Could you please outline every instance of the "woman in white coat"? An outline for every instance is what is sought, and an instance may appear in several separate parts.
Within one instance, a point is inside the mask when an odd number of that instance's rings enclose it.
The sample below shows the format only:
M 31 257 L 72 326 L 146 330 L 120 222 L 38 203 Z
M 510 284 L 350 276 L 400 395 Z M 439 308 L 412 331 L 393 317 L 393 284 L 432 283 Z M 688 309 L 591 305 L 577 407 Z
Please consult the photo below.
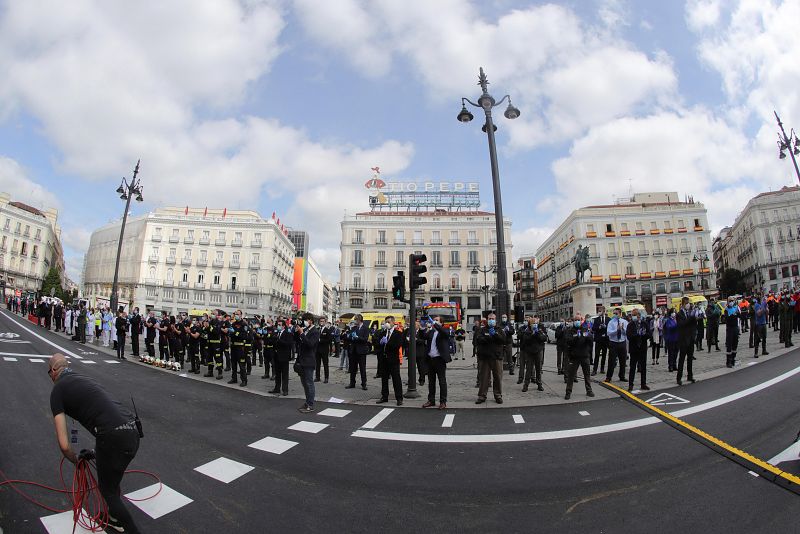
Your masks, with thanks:
M 651 324 L 651 346 L 652 364 L 658 364 L 659 362 L 660 351 L 663 335 L 663 320 L 659 311 L 656 309 Z

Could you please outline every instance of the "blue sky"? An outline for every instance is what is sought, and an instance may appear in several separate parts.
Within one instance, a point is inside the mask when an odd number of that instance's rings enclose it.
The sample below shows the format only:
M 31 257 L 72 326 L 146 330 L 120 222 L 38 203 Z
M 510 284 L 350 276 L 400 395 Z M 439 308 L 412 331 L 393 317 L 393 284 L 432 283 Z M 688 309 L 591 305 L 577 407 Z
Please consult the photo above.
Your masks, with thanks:
M 113 191 L 141 157 L 145 203 L 134 207 L 137 214 L 165 204 L 256 209 L 267 217 L 276 210 L 283 223 L 310 231 L 312 254 L 330 279 L 337 280 L 339 225 L 343 213 L 366 209 L 364 185 L 373 165 L 380 165 L 387 180 L 479 180 L 487 208 L 492 202 L 487 144 L 478 119 L 465 126 L 456 121 L 461 96 L 478 98 L 477 71 L 483 65 L 497 99 L 508 92 L 523 115 L 512 123 L 497 115 L 504 211 L 513 220 L 515 253 L 531 252 L 573 208 L 644 190 L 674 190 L 706 203 L 713 230 L 731 222 L 750 196 L 796 182 L 789 164 L 776 158 L 774 108 L 788 125 L 800 126 L 800 63 L 796 59 L 800 2 L 691 0 L 687 2 L 604 0 L 561 2 L 439 0 L 435 2 L 378 0 L 181 1 L 141 6 L 123 2 L 26 3 L 0 0 L 0 71 L 9 74 L 0 79 L 0 188 L 31 204 L 59 208 L 69 275 L 77 279 L 91 230 L 121 215 L 122 205 Z

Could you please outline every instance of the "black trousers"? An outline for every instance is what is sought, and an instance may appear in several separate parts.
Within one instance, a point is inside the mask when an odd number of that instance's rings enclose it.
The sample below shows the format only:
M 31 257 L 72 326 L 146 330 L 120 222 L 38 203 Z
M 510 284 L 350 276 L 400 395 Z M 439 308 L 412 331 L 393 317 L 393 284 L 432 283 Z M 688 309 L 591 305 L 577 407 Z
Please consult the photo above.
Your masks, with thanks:
M 329 347 L 324 347 L 321 351 L 317 349 L 316 356 L 316 360 L 315 379 L 318 380 L 320 379 L 320 373 L 321 367 L 324 367 L 324 378 L 327 382 L 329 378 Z
M 117 357 L 121 359 L 124 355 L 125 341 L 125 332 L 121 333 L 117 333 Z
M 588 356 L 585 358 L 573 359 L 571 358 L 567 360 L 566 368 L 566 393 L 571 394 L 573 388 L 573 384 L 577 375 L 577 370 L 579 366 L 582 370 L 587 394 L 592 391 L 590 376 L 590 359 Z M 610 358 L 609 363 L 609 369 L 611 370 L 612 361 Z
M 524 386 L 528 386 L 531 381 L 535 382 L 537 385 L 541 385 L 542 373 L 542 368 L 544 357 L 544 350 L 536 352 L 520 352 L 520 358 L 521 362 L 520 372 L 525 374 L 523 378 Z
M 155 354 L 154 339 L 145 338 L 145 344 L 147 353 L 151 358 L 155 356 Z
M 367 382 L 366 367 L 366 354 L 361 354 L 357 355 L 351 353 L 350 357 L 349 357 L 350 385 L 354 386 L 356 382 L 356 374 L 360 371 L 362 386 L 366 386 Z
M 598 369 L 598 363 L 601 372 L 603 372 L 606 364 L 606 356 L 608 352 L 608 342 L 604 339 L 602 340 L 596 340 L 594 348 L 594 352 L 593 373 L 597 373 Z
M 279 361 L 274 363 L 275 381 L 274 391 L 282 391 L 283 394 L 288 394 L 289 368 L 289 361 Z
M 132 353 L 134 357 L 138 357 L 139 355 L 139 335 L 137 334 L 132 334 L 131 337 Z
M 121 523 L 126 532 L 137 533 L 139 532 L 120 495 L 120 483 L 126 469 L 137 453 L 139 445 L 139 436 L 136 430 L 124 429 L 126 430 L 116 430 L 98 435 L 96 439 L 96 461 L 98 485 L 99 490 L 107 505 L 109 515 Z
M 161 335 L 159 343 L 159 356 L 161 360 L 169 360 L 169 348 L 165 338 Z M 162 343 L 161 339 L 165 340 Z
M 237 372 L 241 379 L 241 382 L 246 383 L 247 381 L 246 358 L 244 346 L 234 345 L 231 348 L 231 366 L 232 372 L 231 381 L 233 382 L 237 381 Z
M 686 372 L 687 380 L 693 380 L 693 361 L 692 359 L 695 347 L 694 339 L 692 338 L 683 340 L 679 340 L 679 356 L 677 378 L 678 381 L 682 381 L 684 366 L 686 366 L 687 374 Z
M 264 376 L 268 378 L 271 374 L 270 369 L 272 369 L 272 373 L 277 376 L 277 365 L 275 361 L 275 353 L 274 348 L 270 347 L 264 347 Z
M 706 339 L 709 350 L 712 345 L 718 347 L 719 343 L 718 339 L 719 323 L 709 321 L 707 326 L 706 333 Z
M 447 403 L 446 362 L 440 357 L 432 358 L 428 357 L 428 386 L 429 390 L 428 397 L 428 402 L 435 403 L 436 396 L 436 384 L 438 379 L 439 385 L 439 395 L 440 403 Z
M 619 372 L 619 376 L 620 380 L 625 380 L 625 371 L 627 355 L 626 346 L 625 342 L 619 342 L 609 341 L 609 354 L 607 371 L 606 376 L 606 380 L 610 381 L 613 377 L 615 367 L 618 359 L 620 365 Z
M 190 343 L 187 348 L 188 358 L 191 365 L 191 370 L 193 371 L 200 368 L 200 362 L 198 356 L 199 351 L 199 347 L 194 345 Z
M 755 325 L 753 329 L 755 333 L 754 342 L 755 354 L 758 355 L 759 349 L 759 342 L 762 346 L 762 352 L 765 353 L 767 352 L 766 346 L 767 328 L 767 324 L 761 325 Z
M 401 401 L 403 398 L 403 389 L 399 360 L 393 358 L 393 362 L 384 361 L 383 373 L 381 376 L 382 385 L 381 394 L 381 398 L 388 401 L 389 391 L 389 378 L 391 377 L 393 387 L 396 400 Z
M 427 377 L 428 365 L 427 358 L 425 354 L 426 347 L 423 345 L 417 345 L 416 348 L 416 355 L 415 353 L 417 369 L 419 378 Z
M 639 350 L 632 350 L 630 353 L 630 363 L 628 379 L 629 387 L 633 387 L 637 371 L 637 366 L 641 371 L 641 385 L 643 386 L 647 384 L 646 375 L 647 346 Z

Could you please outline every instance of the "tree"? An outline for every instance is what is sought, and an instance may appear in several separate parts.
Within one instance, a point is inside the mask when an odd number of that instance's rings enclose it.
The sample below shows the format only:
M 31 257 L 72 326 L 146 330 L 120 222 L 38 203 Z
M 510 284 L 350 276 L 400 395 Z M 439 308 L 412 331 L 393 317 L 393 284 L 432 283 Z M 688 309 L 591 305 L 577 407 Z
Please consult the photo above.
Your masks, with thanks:
M 726 296 L 736 294 L 743 294 L 746 290 L 744 277 L 739 269 L 729 268 L 723 271 L 719 279 L 719 287 L 723 296 Z
M 64 290 L 61 285 L 61 277 L 59 272 L 55 266 L 50 268 L 50 269 L 43 282 L 40 294 L 43 296 L 54 296 L 60 299 L 64 300 Z

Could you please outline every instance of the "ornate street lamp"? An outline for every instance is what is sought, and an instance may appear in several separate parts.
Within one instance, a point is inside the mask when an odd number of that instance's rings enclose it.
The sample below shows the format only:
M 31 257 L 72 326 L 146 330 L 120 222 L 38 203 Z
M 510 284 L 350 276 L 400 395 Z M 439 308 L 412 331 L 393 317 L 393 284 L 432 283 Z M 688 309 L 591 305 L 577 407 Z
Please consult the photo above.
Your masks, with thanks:
M 118 307 L 118 279 L 121 251 L 126 223 L 131 200 L 135 194 L 138 202 L 143 202 L 142 192 L 143 188 L 139 179 L 137 179 L 139 170 L 140 160 L 137 160 L 132 179 L 129 184 L 124 176 L 120 185 L 116 191 L 126 203 L 122 221 L 115 264 L 115 268 L 110 299 L 110 305 L 112 313 L 116 315 Z

